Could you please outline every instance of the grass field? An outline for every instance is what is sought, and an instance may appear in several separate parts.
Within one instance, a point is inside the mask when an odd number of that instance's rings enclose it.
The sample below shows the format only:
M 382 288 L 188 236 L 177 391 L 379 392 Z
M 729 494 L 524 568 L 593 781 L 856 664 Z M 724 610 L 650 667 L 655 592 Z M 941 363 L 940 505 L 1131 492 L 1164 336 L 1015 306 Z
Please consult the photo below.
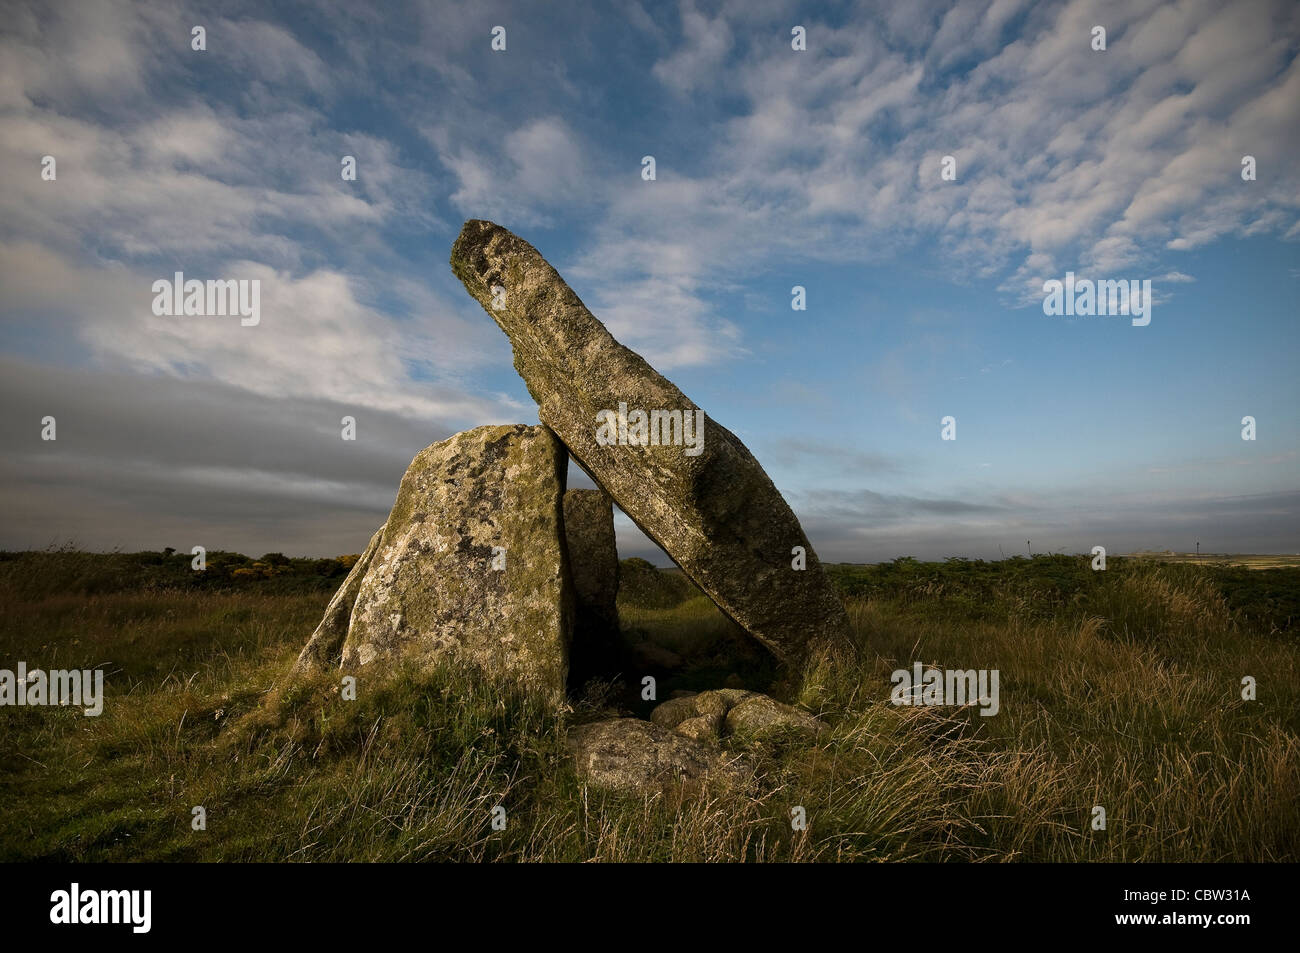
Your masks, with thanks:
M 1300 850 L 1300 570 L 1112 558 L 1103 573 L 1078 556 L 829 567 L 854 623 L 854 644 L 784 680 L 683 577 L 628 562 L 620 608 L 628 642 L 669 648 L 682 662 L 659 689 L 718 687 L 725 679 L 780 693 L 820 714 L 832 727 L 814 745 L 785 737 L 744 747 L 758 775 L 750 785 L 631 799 L 584 789 L 564 757 L 564 733 L 574 722 L 606 715 L 625 693 L 619 684 L 591 683 L 568 711 L 554 713 L 449 669 L 420 680 L 363 681 L 358 701 L 342 701 L 332 675 L 282 694 L 275 687 L 312 630 L 347 562 L 226 558 L 211 576 L 190 572 L 187 554 L 0 553 L 0 667 L 103 667 L 108 700 L 99 718 L 60 708 L 0 708 L 0 860 L 1006 861 L 1295 861 Z M 890 672 L 917 663 L 1001 671 L 1001 711 L 986 719 L 973 710 L 890 705 Z M 806 809 L 808 830 L 791 830 L 793 806 Z M 1241 699 L 1242 677 L 1257 679 L 1258 699 Z M 1106 830 L 1089 827 L 1095 805 L 1106 807 Z M 207 830 L 192 830 L 192 808 L 206 809 Z M 498 804 L 508 812 L 504 831 L 490 825 Z
M 1280 568 L 1300 568 L 1300 555 L 1272 554 L 1245 554 L 1177 553 L 1170 551 L 1146 551 L 1129 554 L 1130 559 L 1174 563 L 1213 564 L 1255 569 Z

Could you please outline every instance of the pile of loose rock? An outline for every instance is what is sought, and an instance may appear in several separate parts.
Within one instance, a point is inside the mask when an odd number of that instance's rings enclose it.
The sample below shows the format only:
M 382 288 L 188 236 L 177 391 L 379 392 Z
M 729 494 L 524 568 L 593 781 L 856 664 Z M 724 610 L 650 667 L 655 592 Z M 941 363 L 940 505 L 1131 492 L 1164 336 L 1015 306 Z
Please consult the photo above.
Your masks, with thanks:
M 401 482 L 394 507 L 329 605 L 294 667 L 296 675 L 338 666 L 354 671 L 401 662 L 431 665 L 449 657 L 472 665 L 489 678 L 508 679 L 558 704 L 564 700 L 570 667 L 590 665 L 617 641 L 618 569 L 611 507 L 616 504 L 735 622 L 787 666 L 797 666 L 815 644 L 837 642 L 848 632 L 845 611 L 789 506 L 739 439 L 712 420 L 636 354 L 617 342 L 534 247 L 498 225 L 470 220 L 452 248 L 451 268 L 511 340 L 516 368 L 538 404 L 539 425 L 483 426 L 432 445 L 417 455 Z M 699 778 L 744 770 L 713 746 L 723 734 L 761 733 L 775 726 L 815 734 L 821 724 L 812 716 L 753 692 L 725 689 L 669 700 L 654 710 L 651 722 L 625 717 L 575 727 L 569 737 L 580 771 L 594 784 L 640 791 L 669 777 Z M 565 490 L 569 456 L 590 475 L 600 490 Z

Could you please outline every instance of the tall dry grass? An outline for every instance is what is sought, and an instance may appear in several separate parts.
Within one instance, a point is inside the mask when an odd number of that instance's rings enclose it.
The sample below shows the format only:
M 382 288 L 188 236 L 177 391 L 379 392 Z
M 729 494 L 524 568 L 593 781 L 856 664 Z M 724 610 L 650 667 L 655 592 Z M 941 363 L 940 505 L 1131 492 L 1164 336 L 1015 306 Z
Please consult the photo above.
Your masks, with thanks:
M 599 714 L 607 696 L 596 688 L 568 711 L 552 712 L 453 670 L 364 684 L 357 702 L 340 701 L 337 680 L 328 676 L 281 693 L 274 689 L 321 612 L 326 597 L 219 593 L 115 592 L 91 596 L 0 594 L 0 668 L 18 659 L 46 668 L 106 664 L 109 701 L 97 720 L 66 710 L 0 709 L 0 858 L 69 860 L 858 861 L 1294 861 L 1300 854 L 1300 685 L 1296 641 L 1245 627 L 1199 567 L 1134 565 L 1090 585 L 1086 599 L 1050 606 L 1014 590 L 975 603 L 942 578 L 908 593 L 848 599 L 856 644 L 842 654 L 812 660 L 791 695 L 832 725 L 814 745 L 788 737 L 733 745 L 757 767 L 754 784 L 629 798 L 590 790 L 574 774 L 563 744 L 569 724 Z M 985 719 L 974 709 L 896 707 L 889 702 L 891 671 L 916 661 L 951 668 L 997 668 L 1001 674 L 1001 712 Z M 625 623 L 668 636 L 683 650 L 726 629 L 717 612 L 688 598 L 677 611 L 627 609 Z M 1258 701 L 1240 699 L 1245 674 L 1258 679 Z M 195 804 L 207 809 L 207 831 L 190 829 Z M 1106 808 L 1106 830 L 1089 826 L 1095 805 Z M 790 811 L 805 810 L 808 830 L 792 830 Z M 507 811 L 504 831 L 490 823 L 498 805 Z

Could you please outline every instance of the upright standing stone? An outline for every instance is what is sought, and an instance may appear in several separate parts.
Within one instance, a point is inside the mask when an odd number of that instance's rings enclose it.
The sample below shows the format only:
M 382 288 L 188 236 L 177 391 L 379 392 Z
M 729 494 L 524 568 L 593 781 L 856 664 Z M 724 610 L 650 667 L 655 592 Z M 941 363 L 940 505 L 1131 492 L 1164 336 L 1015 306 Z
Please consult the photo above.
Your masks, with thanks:
M 372 537 L 369 543 L 329 603 L 323 617 L 296 661 L 290 676 L 294 678 L 339 667 L 342 649 L 347 636 L 358 592 L 383 535 L 384 527 L 380 527 Z
M 477 428 L 431 446 L 418 454 L 402 479 L 394 507 L 371 549 L 356 591 L 340 656 L 343 668 L 385 667 L 409 660 L 428 665 L 448 657 L 474 664 L 490 677 L 508 679 L 558 700 L 563 697 L 573 617 L 573 594 L 562 530 L 562 500 L 567 467 L 567 453 L 548 427 L 515 425 Z M 345 609 L 333 603 L 321 625 L 334 636 Z M 335 599 L 347 600 L 351 576 Z
M 570 680 L 579 685 L 592 675 L 611 672 L 617 664 L 619 648 L 619 622 L 616 602 L 619 584 L 619 568 L 611 498 L 602 490 L 572 489 L 565 493 L 563 503 L 566 541 L 575 594 L 575 615 Z
M 617 342 L 541 255 L 529 243 L 490 221 L 467 221 L 451 252 L 451 268 L 512 341 L 515 365 L 539 406 L 539 419 L 552 428 L 579 462 L 622 508 L 728 615 L 785 662 L 799 662 L 814 641 L 837 642 L 849 632 L 844 608 L 794 515 L 759 464 L 739 439 L 702 413 L 686 396 L 633 352 Z M 644 428 L 636 413 L 660 412 Z M 795 570 L 796 546 L 802 549 L 805 568 Z M 685 426 L 698 420 L 704 426 L 687 435 Z

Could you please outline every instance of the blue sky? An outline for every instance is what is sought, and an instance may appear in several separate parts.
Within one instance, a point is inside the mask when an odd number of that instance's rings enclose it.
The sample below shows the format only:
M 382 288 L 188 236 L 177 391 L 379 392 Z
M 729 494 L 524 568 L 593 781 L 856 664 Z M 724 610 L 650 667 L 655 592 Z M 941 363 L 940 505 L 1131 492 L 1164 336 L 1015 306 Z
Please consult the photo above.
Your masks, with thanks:
M 822 559 L 851 561 L 1044 551 L 1159 549 L 1300 552 L 1297 292 L 1300 288 L 1300 9 L 1287 2 L 798 4 L 757 2 L 563 5 L 510 4 L 12 4 L 0 42 L 0 383 L 3 393 L 0 547 L 25 548 L 72 540 L 90 548 L 214 548 L 318 554 L 358 551 L 384 516 L 405 465 L 424 445 L 480 423 L 535 422 L 535 407 L 511 365 L 508 342 L 449 272 L 448 251 L 465 218 L 492 218 L 534 243 L 613 332 L 747 443 L 791 502 Z M 150 308 L 152 282 L 180 270 L 188 277 L 258 278 L 264 287 L 260 326 L 217 317 L 155 317 Z M 1134 328 L 1125 317 L 1047 317 L 1042 282 L 1065 276 L 1153 281 L 1152 323 Z M 619 520 L 622 552 L 663 559 L 627 520 Z M 341 415 L 358 417 L 358 441 L 339 440 Z M 57 416 L 58 441 L 39 439 L 43 415 Z M 807 288 L 808 310 L 791 311 L 791 286 Z M 340 178 L 341 156 L 357 157 L 357 181 Z M 42 156 L 56 156 L 57 180 L 40 178 Z M 939 439 L 945 415 L 957 418 L 957 440 Z M 1240 439 L 1244 415 L 1257 418 L 1257 440 Z M 205 26 L 207 50 L 191 50 L 192 26 Z M 1241 180 L 1242 156 L 1255 156 L 1257 180 Z M 656 157 L 656 181 L 641 179 L 642 156 Z M 940 178 L 942 156 L 956 158 L 956 181 Z M 806 28 L 807 50 L 790 49 L 793 26 Z M 1095 25 L 1107 28 L 1107 50 L 1090 48 Z M 490 49 L 495 25 L 506 27 L 506 51 Z

